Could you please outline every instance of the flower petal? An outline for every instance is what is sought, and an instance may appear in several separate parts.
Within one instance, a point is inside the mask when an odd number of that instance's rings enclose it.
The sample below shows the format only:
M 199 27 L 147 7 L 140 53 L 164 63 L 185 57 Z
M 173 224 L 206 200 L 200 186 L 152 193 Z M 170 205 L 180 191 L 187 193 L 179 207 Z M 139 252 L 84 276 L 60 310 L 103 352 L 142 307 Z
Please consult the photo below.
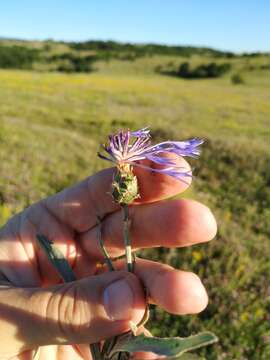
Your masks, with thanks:
M 169 175 L 183 181 L 183 178 L 192 176 L 191 172 L 181 171 L 184 169 L 177 167 L 177 158 L 182 156 L 197 157 L 200 153 L 199 145 L 203 144 L 203 140 L 196 138 L 189 139 L 185 141 L 165 141 L 155 145 L 151 145 L 149 128 L 146 127 L 136 131 L 120 131 L 117 133 L 109 136 L 109 144 L 103 148 L 109 156 L 108 157 L 101 154 L 98 155 L 104 159 L 119 164 L 129 164 L 147 169 L 151 171 Z M 149 166 L 140 164 L 137 162 L 144 159 L 149 160 L 159 165 L 163 166 L 163 168 L 157 169 L 152 168 Z M 164 157 L 164 154 L 174 154 L 175 158 L 169 157 Z M 130 141 L 132 137 L 136 139 L 131 141 Z
M 185 171 L 175 170 L 177 169 L 172 167 L 160 169 L 153 168 L 149 166 L 134 162 L 130 162 L 129 164 L 133 166 L 135 166 L 148 170 L 152 172 L 155 172 L 167 175 L 175 178 L 182 181 L 187 184 L 189 185 L 190 184 L 183 179 L 186 177 L 192 177 L 192 175 L 191 171 Z
M 131 136 L 136 137 L 150 137 L 150 131 L 148 127 L 145 127 L 145 128 L 135 131 L 131 132 Z

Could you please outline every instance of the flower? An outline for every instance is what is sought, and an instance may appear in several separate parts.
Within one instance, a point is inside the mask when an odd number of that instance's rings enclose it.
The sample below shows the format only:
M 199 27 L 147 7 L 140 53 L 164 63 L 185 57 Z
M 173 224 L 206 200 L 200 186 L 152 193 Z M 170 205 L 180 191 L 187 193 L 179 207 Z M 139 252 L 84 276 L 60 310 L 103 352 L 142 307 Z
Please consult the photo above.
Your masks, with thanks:
M 195 158 L 200 155 L 199 145 L 203 144 L 203 140 L 197 138 L 193 138 L 185 141 L 165 141 L 155 145 L 151 144 L 150 130 L 148 128 L 144 128 L 137 131 L 123 130 L 109 136 L 108 144 L 102 146 L 106 153 L 107 154 L 97 153 L 101 158 L 114 163 L 120 169 L 126 169 L 124 167 L 135 166 L 147 169 L 158 173 L 162 173 L 183 181 L 185 177 L 192 177 L 191 171 L 187 171 L 185 168 L 177 166 L 177 158 L 187 156 Z M 145 160 L 145 159 L 162 166 L 158 169 L 139 163 L 140 160 Z M 163 156 L 167 154 L 174 154 L 175 158 Z

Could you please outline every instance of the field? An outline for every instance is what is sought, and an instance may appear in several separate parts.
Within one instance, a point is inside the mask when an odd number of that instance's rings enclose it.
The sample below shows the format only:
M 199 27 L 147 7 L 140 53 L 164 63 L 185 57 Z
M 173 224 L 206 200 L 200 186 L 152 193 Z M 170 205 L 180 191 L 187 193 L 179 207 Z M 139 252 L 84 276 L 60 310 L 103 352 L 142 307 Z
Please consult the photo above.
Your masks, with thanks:
M 270 69 L 246 71 L 242 60 L 231 60 L 236 68 L 243 67 L 241 74 L 245 80 L 245 84 L 233 85 L 229 75 L 216 79 L 187 80 L 156 74 L 153 70 L 157 65 L 178 62 L 176 57 L 155 56 L 150 58 L 141 58 L 131 62 L 114 59 L 108 63 L 100 61 L 95 64 L 97 71 L 87 74 L 66 74 L 55 72 L 46 72 L 11 70 L 0 70 L 0 159 L 1 163 L 0 200 L 0 224 L 4 223 L 11 215 L 43 197 L 54 193 L 96 171 L 105 165 L 94 155 L 107 134 L 122 127 L 136 129 L 147 125 L 152 128 L 155 140 L 168 139 L 182 139 L 192 136 L 202 137 L 206 140 L 200 160 L 194 163 L 196 176 L 192 188 L 183 195 L 202 201 L 211 207 L 218 221 L 219 231 L 216 239 L 212 243 L 194 246 L 189 249 L 142 251 L 141 256 L 163 260 L 177 267 L 194 271 L 200 275 L 208 290 L 210 301 L 208 308 L 200 315 L 177 317 L 152 309 L 151 329 L 155 335 L 183 336 L 204 329 L 214 331 L 220 339 L 218 344 L 198 352 L 207 359 L 239 359 L 266 360 L 270 358 L 269 287 L 270 187 Z M 263 57 L 253 62 L 266 62 Z M 198 62 L 198 56 L 191 61 Z

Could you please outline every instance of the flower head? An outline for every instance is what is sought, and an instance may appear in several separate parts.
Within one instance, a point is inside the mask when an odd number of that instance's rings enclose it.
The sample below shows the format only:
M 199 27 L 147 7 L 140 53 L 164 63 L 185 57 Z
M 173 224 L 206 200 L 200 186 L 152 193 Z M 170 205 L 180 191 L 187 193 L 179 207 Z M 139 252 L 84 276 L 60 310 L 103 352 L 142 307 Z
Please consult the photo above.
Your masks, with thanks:
M 106 154 L 97 153 L 101 158 L 115 163 L 119 169 L 125 169 L 125 167 L 134 166 L 142 167 L 151 171 L 168 175 L 183 181 L 185 177 L 192 177 L 191 172 L 186 170 L 182 167 L 178 167 L 177 160 L 178 158 L 187 156 L 192 157 L 197 157 L 200 153 L 199 146 L 204 142 L 201 139 L 195 138 L 184 141 L 165 141 L 155 145 L 151 144 L 150 130 L 148 128 L 144 128 L 137 131 L 123 130 L 115 134 L 109 135 L 109 139 L 108 144 L 102 146 L 106 153 Z M 161 166 L 159 169 L 153 168 L 147 165 L 142 164 L 138 161 L 147 159 Z M 167 154 L 172 154 L 176 157 L 165 157 Z

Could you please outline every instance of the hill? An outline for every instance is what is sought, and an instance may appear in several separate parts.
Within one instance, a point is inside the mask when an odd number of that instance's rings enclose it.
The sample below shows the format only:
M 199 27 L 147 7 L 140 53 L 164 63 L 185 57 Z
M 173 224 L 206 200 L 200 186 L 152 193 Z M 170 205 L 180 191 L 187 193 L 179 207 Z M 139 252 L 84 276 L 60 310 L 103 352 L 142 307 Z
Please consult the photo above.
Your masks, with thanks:
M 95 71 L 88 73 L 74 73 L 70 74 L 38 68 L 39 64 L 33 64 L 33 70 L 0 70 L 0 157 L 1 161 L 0 204 L 0 220 L 3 224 L 8 217 L 32 203 L 67 186 L 104 167 L 103 163 L 94 156 L 107 134 L 122 127 L 135 129 L 148 125 L 153 129 L 154 140 L 181 139 L 193 136 L 202 137 L 206 140 L 201 158 L 194 163 L 196 167 L 193 187 L 183 195 L 202 201 L 210 206 L 217 217 L 219 228 L 218 238 L 209 244 L 197 245 L 189 249 L 167 249 L 145 250 L 139 255 L 161 260 L 183 269 L 194 271 L 200 275 L 209 292 L 210 304 L 202 314 L 182 317 L 171 316 L 153 308 L 151 326 L 156 335 L 185 335 L 204 329 L 214 331 L 220 339 L 218 344 L 205 350 L 200 350 L 200 354 L 210 360 L 239 359 L 268 360 L 270 355 L 269 329 L 269 292 L 270 182 L 270 91 L 270 72 L 266 65 L 270 59 L 267 54 L 247 57 L 215 58 L 216 63 L 227 61 L 232 65 L 231 71 L 218 78 L 189 80 L 161 74 L 155 70 L 157 66 L 176 68 L 188 58 L 177 55 L 156 54 L 139 57 L 131 61 L 115 58 L 109 60 L 99 59 L 93 64 Z M 215 60 L 214 55 L 192 54 L 188 59 L 192 67 Z M 72 50 L 69 44 L 53 43 L 48 54 L 90 50 Z M 244 84 L 232 84 L 231 75 L 236 72 L 241 74 Z M 30 49 L 42 50 L 46 43 L 24 43 Z
M 152 64 L 151 71 L 174 71 L 183 63 L 190 62 L 191 65 L 199 61 L 203 60 L 203 66 L 208 62 L 214 62 L 230 64 L 236 64 L 239 68 L 258 69 L 262 68 L 269 69 L 269 64 L 270 54 L 264 53 L 236 54 L 229 52 L 203 47 L 185 46 L 173 46 L 154 44 L 143 44 L 121 43 L 113 41 L 60 42 L 51 40 L 43 41 L 28 41 L 12 39 L 0 39 L 0 68 L 28 69 L 42 71 L 81 72 L 91 72 L 99 68 L 100 63 L 105 65 L 116 60 L 130 63 L 148 59 L 148 64 Z

